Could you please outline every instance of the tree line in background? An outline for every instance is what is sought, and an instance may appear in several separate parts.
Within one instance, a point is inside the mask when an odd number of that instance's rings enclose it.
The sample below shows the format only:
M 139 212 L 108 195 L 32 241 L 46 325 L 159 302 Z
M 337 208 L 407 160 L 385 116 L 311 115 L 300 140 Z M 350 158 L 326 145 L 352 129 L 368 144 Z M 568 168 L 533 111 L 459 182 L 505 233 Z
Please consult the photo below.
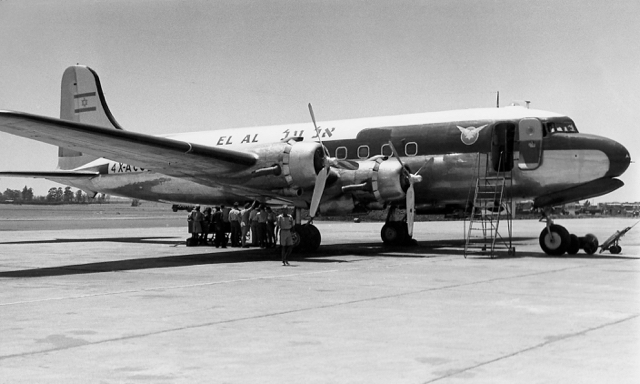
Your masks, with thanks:
M 68 186 L 63 189 L 62 187 L 54 187 L 50 188 L 46 196 L 38 196 L 34 195 L 33 189 L 26 186 L 21 190 L 14 190 L 7 188 L 0 196 L 0 202 L 30 203 L 35 204 L 73 204 L 104 203 L 109 201 L 109 195 L 103 194 L 98 194 L 94 197 L 90 197 L 80 189 L 74 192 Z

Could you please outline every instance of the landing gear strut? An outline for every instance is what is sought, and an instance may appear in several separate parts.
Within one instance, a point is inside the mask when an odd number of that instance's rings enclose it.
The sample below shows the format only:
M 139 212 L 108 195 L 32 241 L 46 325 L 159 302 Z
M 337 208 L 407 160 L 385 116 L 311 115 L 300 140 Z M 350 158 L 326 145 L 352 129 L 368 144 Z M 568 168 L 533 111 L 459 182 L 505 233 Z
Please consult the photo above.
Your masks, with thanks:
M 408 233 L 408 228 L 405 220 L 397 221 L 393 220 L 397 209 L 395 206 L 391 206 L 388 212 L 386 221 L 381 230 L 381 237 L 385 245 L 409 245 L 415 243 L 412 238 Z
M 570 233 L 562 226 L 554 224 L 553 220 L 549 215 L 549 210 L 545 208 L 542 212 L 543 217 L 539 220 L 546 223 L 546 227 L 541 232 L 539 238 L 539 243 L 543 251 L 548 255 L 559 256 L 565 253 L 573 255 L 577 254 L 580 249 L 583 249 L 586 253 L 590 255 L 594 254 L 598 247 L 598 240 L 596 236 L 592 234 L 588 234 L 583 237 L 579 237 Z

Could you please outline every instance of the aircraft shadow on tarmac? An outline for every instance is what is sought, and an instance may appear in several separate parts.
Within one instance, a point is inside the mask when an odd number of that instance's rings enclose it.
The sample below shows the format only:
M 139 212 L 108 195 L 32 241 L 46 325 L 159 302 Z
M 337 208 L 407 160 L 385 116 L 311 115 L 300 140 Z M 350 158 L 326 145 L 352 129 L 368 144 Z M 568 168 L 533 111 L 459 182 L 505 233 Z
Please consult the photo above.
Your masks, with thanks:
M 279 248 L 265 249 L 253 248 L 242 250 L 231 248 L 227 250 L 217 250 L 211 253 L 202 253 L 183 255 L 130 259 L 19 270 L 0 272 L 0 278 L 28 278 L 58 276 L 163 268 L 185 267 L 200 265 L 223 264 L 281 260 Z M 448 240 L 422 241 L 412 246 L 386 246 L 378 242 L 372 243 L 356 243 L 325 245 L 315 252 L 307 254 L 294 253 L 290 260 L 299 263 L 334 263 L 357 262 L 358 260 L 339 259 L 344 256 L 410 258 L 432 258 L 444 256 L 464 256 L 464 239 Z M 130 238 L 68 239 L 17 242 L 0 244 L 25 244 L 90 242 L 94 241 L 111 242 L 161 244 L 169 245 L 184 244 L 183 240 L 168 239 L 163 237 L 136 237 Z M 541 252 L 516 252 L 516 256 L 508 256 L 505 249 L 496 252 L 495 260 L 510 258 L 522 258 L 526 257 L 541 258 L 628 259 L 638 259 L 638 257 L 629 257 L 600 254 L 590 255 L 584 254 L 557 256 L 549 256 Z M 492 260 L 488 253 L 479 253 L 467 254 L 468 258 Z M 530 241 L 534 238 L 524 237 L 520 238 L 512 238 L 512 242 L 523 241 Z
M 150 236 L 145 237 L 128 237 L 106 238 L 102 237 L 98 238 L 84 238 L 70 239 L 64 238 L 41 240 L 29 240 L 9 242 L 0 242 L 0 245 L 14 245 L 45 244 L 72 243 L 83 243 L 106 242 L 133 243 L 152 244 L 158 244 L 175 245 L 184 244 L 184 240 L 178 240 L 160 236 L 156 237 Z

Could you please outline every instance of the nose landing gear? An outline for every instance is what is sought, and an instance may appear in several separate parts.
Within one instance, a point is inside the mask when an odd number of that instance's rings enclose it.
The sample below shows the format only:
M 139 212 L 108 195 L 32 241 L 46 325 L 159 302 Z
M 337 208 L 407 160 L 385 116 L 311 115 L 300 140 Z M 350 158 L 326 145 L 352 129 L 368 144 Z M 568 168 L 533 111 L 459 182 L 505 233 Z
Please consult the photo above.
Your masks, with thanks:
M 547 255 L 560 256 L 565 253 L 573 255 L 577 254 L 581 248 L 587 254 L 591 255 L 595 253 L 599 245 L 597 237 L 592 234 L 588 234 L 583 237 L 579 237 L 574 234 L 570 234 L 567 229 L 562 226 L 554 224 L 553 220 L 549 217 L 547 208 L 542 212 L 543 216 L 540 221 L 546 223 L 546 227 L 541 232 L 539 238 L 539 243 L 542 249 Z
M 549 224 L 550 219 L 548 219 L 546 228 L 542 230 L 539 238 L 539 242 L 542 249 L 546 254 L 558 256 L 564 254 L 569 248 L 571 244 L 571 237 L 568 231 L 562 226 L 553 224 Z

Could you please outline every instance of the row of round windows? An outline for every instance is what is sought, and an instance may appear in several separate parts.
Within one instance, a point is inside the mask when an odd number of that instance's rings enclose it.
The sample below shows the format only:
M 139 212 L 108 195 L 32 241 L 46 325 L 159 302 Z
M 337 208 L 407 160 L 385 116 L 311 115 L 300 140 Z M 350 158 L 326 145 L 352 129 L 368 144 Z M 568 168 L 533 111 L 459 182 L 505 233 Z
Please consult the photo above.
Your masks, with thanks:
M 371 153 L 369 145 L 362 145 L 357 148 L 357 157 L 360 159 L 366 159 L 372 156 L 380 154 L 384 156 L 392 156 L 392 150 L 389 144 L 385 144 L 381 146 L 380 153 Z M 418 152 L 418 144 L 415 142 L 407 142 L 404 147 L 404 156 L 416 156 Z M 336 148 L 335 153 L 335 157 L 340 160 L 344 160 L 348 158 L 348 152 L 347 147 L 341 146 Z

